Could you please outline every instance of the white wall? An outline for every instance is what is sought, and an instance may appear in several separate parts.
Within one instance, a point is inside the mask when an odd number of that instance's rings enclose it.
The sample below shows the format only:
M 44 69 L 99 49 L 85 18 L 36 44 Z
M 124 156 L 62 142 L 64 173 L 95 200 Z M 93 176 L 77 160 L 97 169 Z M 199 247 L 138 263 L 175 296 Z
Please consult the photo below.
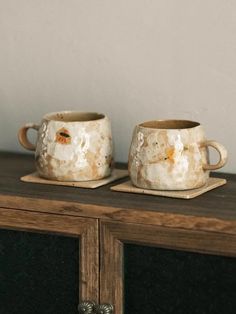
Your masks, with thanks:
M 226 146 L 229 152 L 229 161 L 222 171 L 236 172 L 236 20 L 236 0 L 59 0 L 0 0 L 0 150 L 24 151 L 17 142 L 16 134 L 19 127 L 26 122 L 38 122 L 43 114 L 52 111 L 67 109 L 104 112 L 108 114 L 112 120 L 116 152 L 116 160 L 126 161 L 133 128 L 136 123 L 152 119 L 181 118 L 196 120 L 204 125 L 209 139 L 218 140 Z

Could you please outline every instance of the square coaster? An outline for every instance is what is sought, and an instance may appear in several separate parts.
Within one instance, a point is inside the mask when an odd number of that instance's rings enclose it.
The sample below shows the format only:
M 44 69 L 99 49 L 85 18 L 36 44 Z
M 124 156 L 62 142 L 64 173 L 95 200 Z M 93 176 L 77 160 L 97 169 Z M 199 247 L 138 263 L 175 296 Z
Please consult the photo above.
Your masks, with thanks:
M 102 186 L 115 181 L 116 180 L 123 178 L 128 176 L 128 172 L 127 170 L 119 169 L 113 169 L 111 174 L 110 176 L 100 180 L 75 182 L 73 181 L 61 181 L 51 180 L 45 179 L 40 177 L 37 172 L 32 173 L 28 175 L 21 177 L 21 181 L 26 182 L 41 184 L 55 185 L 66 186 L 76 187 L 83 188 L 94 189 Z
M 218 187 L 223 185 L 227 182 L 225 179 L 219 178 L 215 178 L 211 177 L 213 178 L 209 178 L 208 182 L 203 187 L 195 189 L 179 191 L 156 190 L 151 190 L 139 188 L 134 186 L 131 182 L 132 181 L 127 181 L 118 185 L 111 187 L 111 190 L 115 191 L 131 193 L 143 194 L 168 197 L 174 198 L 189 199 L 190 199 L 194 198 L 200 195 Z

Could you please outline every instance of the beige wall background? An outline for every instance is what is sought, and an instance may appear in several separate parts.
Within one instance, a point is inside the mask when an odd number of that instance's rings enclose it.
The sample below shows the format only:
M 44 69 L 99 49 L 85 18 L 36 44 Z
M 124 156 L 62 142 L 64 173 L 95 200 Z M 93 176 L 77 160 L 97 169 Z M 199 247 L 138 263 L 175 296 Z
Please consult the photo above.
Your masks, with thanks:
M 225 145 L 229 152 L 229 161 L 222 171 L 236 172 L 236 147 L 235 143 L 236 131 L 236 4 L 235 0 L 54 0 L 0 0 L 0 150 L 17 151 L 24 151 L 17 142 L 16 134 L 19 127 L 26 122 L 38 122 L 45 113 L 65 109 L 84 111 L 100 111 L 108 114 L 112 122 L 115 144 L 116 160 L 126 161 L 133 128 L 137 123 L 152 119 L 181 118 L 195 120 L 202 123 L 205 127 L 208 138 L 217 140 Z

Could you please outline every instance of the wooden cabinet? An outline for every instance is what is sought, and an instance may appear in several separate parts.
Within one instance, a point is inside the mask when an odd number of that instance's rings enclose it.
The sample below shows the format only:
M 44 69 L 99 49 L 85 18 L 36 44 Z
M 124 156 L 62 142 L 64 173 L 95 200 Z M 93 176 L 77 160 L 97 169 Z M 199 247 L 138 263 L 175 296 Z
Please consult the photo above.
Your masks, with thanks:
M 113 313 L 117 314 L 196 313 L 207 314 L 223 313 L 230 314 L 236 312 L 236 175 L 216 174 L 227 178 L 228 182 L 226 186 L 214 190 L 192 200 L 181 200 L 150 196 L 112 192 L 109 185 L 93 190 L 66 187 L 24 183 L 19 180 L 21 176 L 34 171 L 33 157 L 28 155 L 0 153 L 0 162 L 0 312 L 4 314 L 27 313 L 42 314 L 77 313 L 77 305 L 86 301 L 94 302 L 93 311 L 84 309 L 84 313 Z M 14 293 L 16 302 L 9 303 L 14 297 Z
M 134 313 L 138 314 L 145 313 L 212 313 L 234 313 L 236 308 L 236 270 L 235 249 L 235 236 L 222 233 L 169 228 L 152 225 L 148 225 L 113 222 L 101 222 L 101 251 L 106 253 L 101 256 L 100 301 L 104 303 L 111 302 L 116 305 L 117 313 Z
M 61 215 L 2 208 L 0 208 L 0 263 L 1 267 L 0 271 L 1 283 L 0 313 L 12 314 L 15 313 L 63 313 L 77 313 L 77 306 L 81 300 L 90 300 L 99 301 L 99 261 L 98 250 L 99 246 L 98 239 L 98 223 L 97 219 L 93 219 Z M 9 301 L 14 299 L 14 304 Z M 69 279 L 74 281 L 68 282 Z

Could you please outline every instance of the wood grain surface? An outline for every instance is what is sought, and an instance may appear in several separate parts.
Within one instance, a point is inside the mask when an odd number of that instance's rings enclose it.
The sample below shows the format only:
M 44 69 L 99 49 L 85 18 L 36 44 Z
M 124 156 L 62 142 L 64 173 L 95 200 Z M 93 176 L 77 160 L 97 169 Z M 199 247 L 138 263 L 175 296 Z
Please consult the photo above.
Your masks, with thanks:
M 26 174 L 34 171 L 34 159 L 32 155 L 28 155 L 7 153 L 0 153 L 0 206 L 7 208 L 11 208 L 51 213 L 63 215 L 82 216 L 124 222 L 150 224 L 169 227 L 220 232 L 232 234 L 236 234 L 236 175 L 229 175 L 217 172 L 216 176 L 228 179 L 226 185 L 191 200 L 172 199 L 147 195 L 134 195 L 123 193 L 109 191 L 112 184 L 93 190 L 80 189 L 71 187 L 51 186 L 39 185 L 21 182 L 20 177 Z
M 114 314 L 119 314 L 123 313 L 123 282 L 124 284 L 123 275 L 123 244 L 118 238 L 113 236 L 112 231 L 107 224 L 101 223 L 100 226 L 100 236 L 101 250 L 104 254 L 101 254 L 100 265 L 100 302 L 105 303 L 112 304 L 114 308 Z
M 64 235 L 74 237 L 78 237 L 80 240 L 80 265 L 78 265 L 80 273 L 79 289 L 80 293 L 79 300 L 93 300 L 97 302 L 99 299 L 99 294 L 98 290 L 99 286 L 99 261 L 98 250 L 99 246 L 98 241 L 98 223 L 96 219 L 83 218 L 77 217 L 70 217 L 52 214 L 40 213 L 2 208 L 0 208 L 0 228 L 44 233 L 51 233 Z
M 123 263 L 124 247 L 124 243 L 132 243 L 141 245 L 185 251 L 216 255 L 229 256 L 236 257 L 236 236 L 216 233 L 190 230 L 186 230 L 170 228 L 170 229 L 157 226 L 114 222 L 102 221 L 100 229 L 101 245 L 101 251 L 104 253 L 101 257 L 100 272 L 100 300 L 105 303 L 112 303 L 115 309 L 113 314 L 119 314 L 123 313 L 124 299 L 124 267 Z
M 191 200 L 173 199 L 148 195 L 131 194 L 111 191 L 111 187 L 115 183 L 92 190 L 70 187 L 36 184 L 21 182 L 19 178 L 34 171 L 34 155 L 28 155 L 8 153 L 0 153 L 0 228 L 26 230 L 36 232 L 50 232 L 80 238 L 80 300 L 91 300 L 102 303 L 113 303 L 115 310 L 114 314 L 121 314 L 123 310 L 123 250 L 125 242 L 156 247 L 218 255 L 236 256 L 236 175 L 217 173 L 213 175 L 227 180 L 227 184 Z M 123 182 L 127 179 L 121 179 L 116 183 Z M 124 169 L 126 165 L 118 165 Z

